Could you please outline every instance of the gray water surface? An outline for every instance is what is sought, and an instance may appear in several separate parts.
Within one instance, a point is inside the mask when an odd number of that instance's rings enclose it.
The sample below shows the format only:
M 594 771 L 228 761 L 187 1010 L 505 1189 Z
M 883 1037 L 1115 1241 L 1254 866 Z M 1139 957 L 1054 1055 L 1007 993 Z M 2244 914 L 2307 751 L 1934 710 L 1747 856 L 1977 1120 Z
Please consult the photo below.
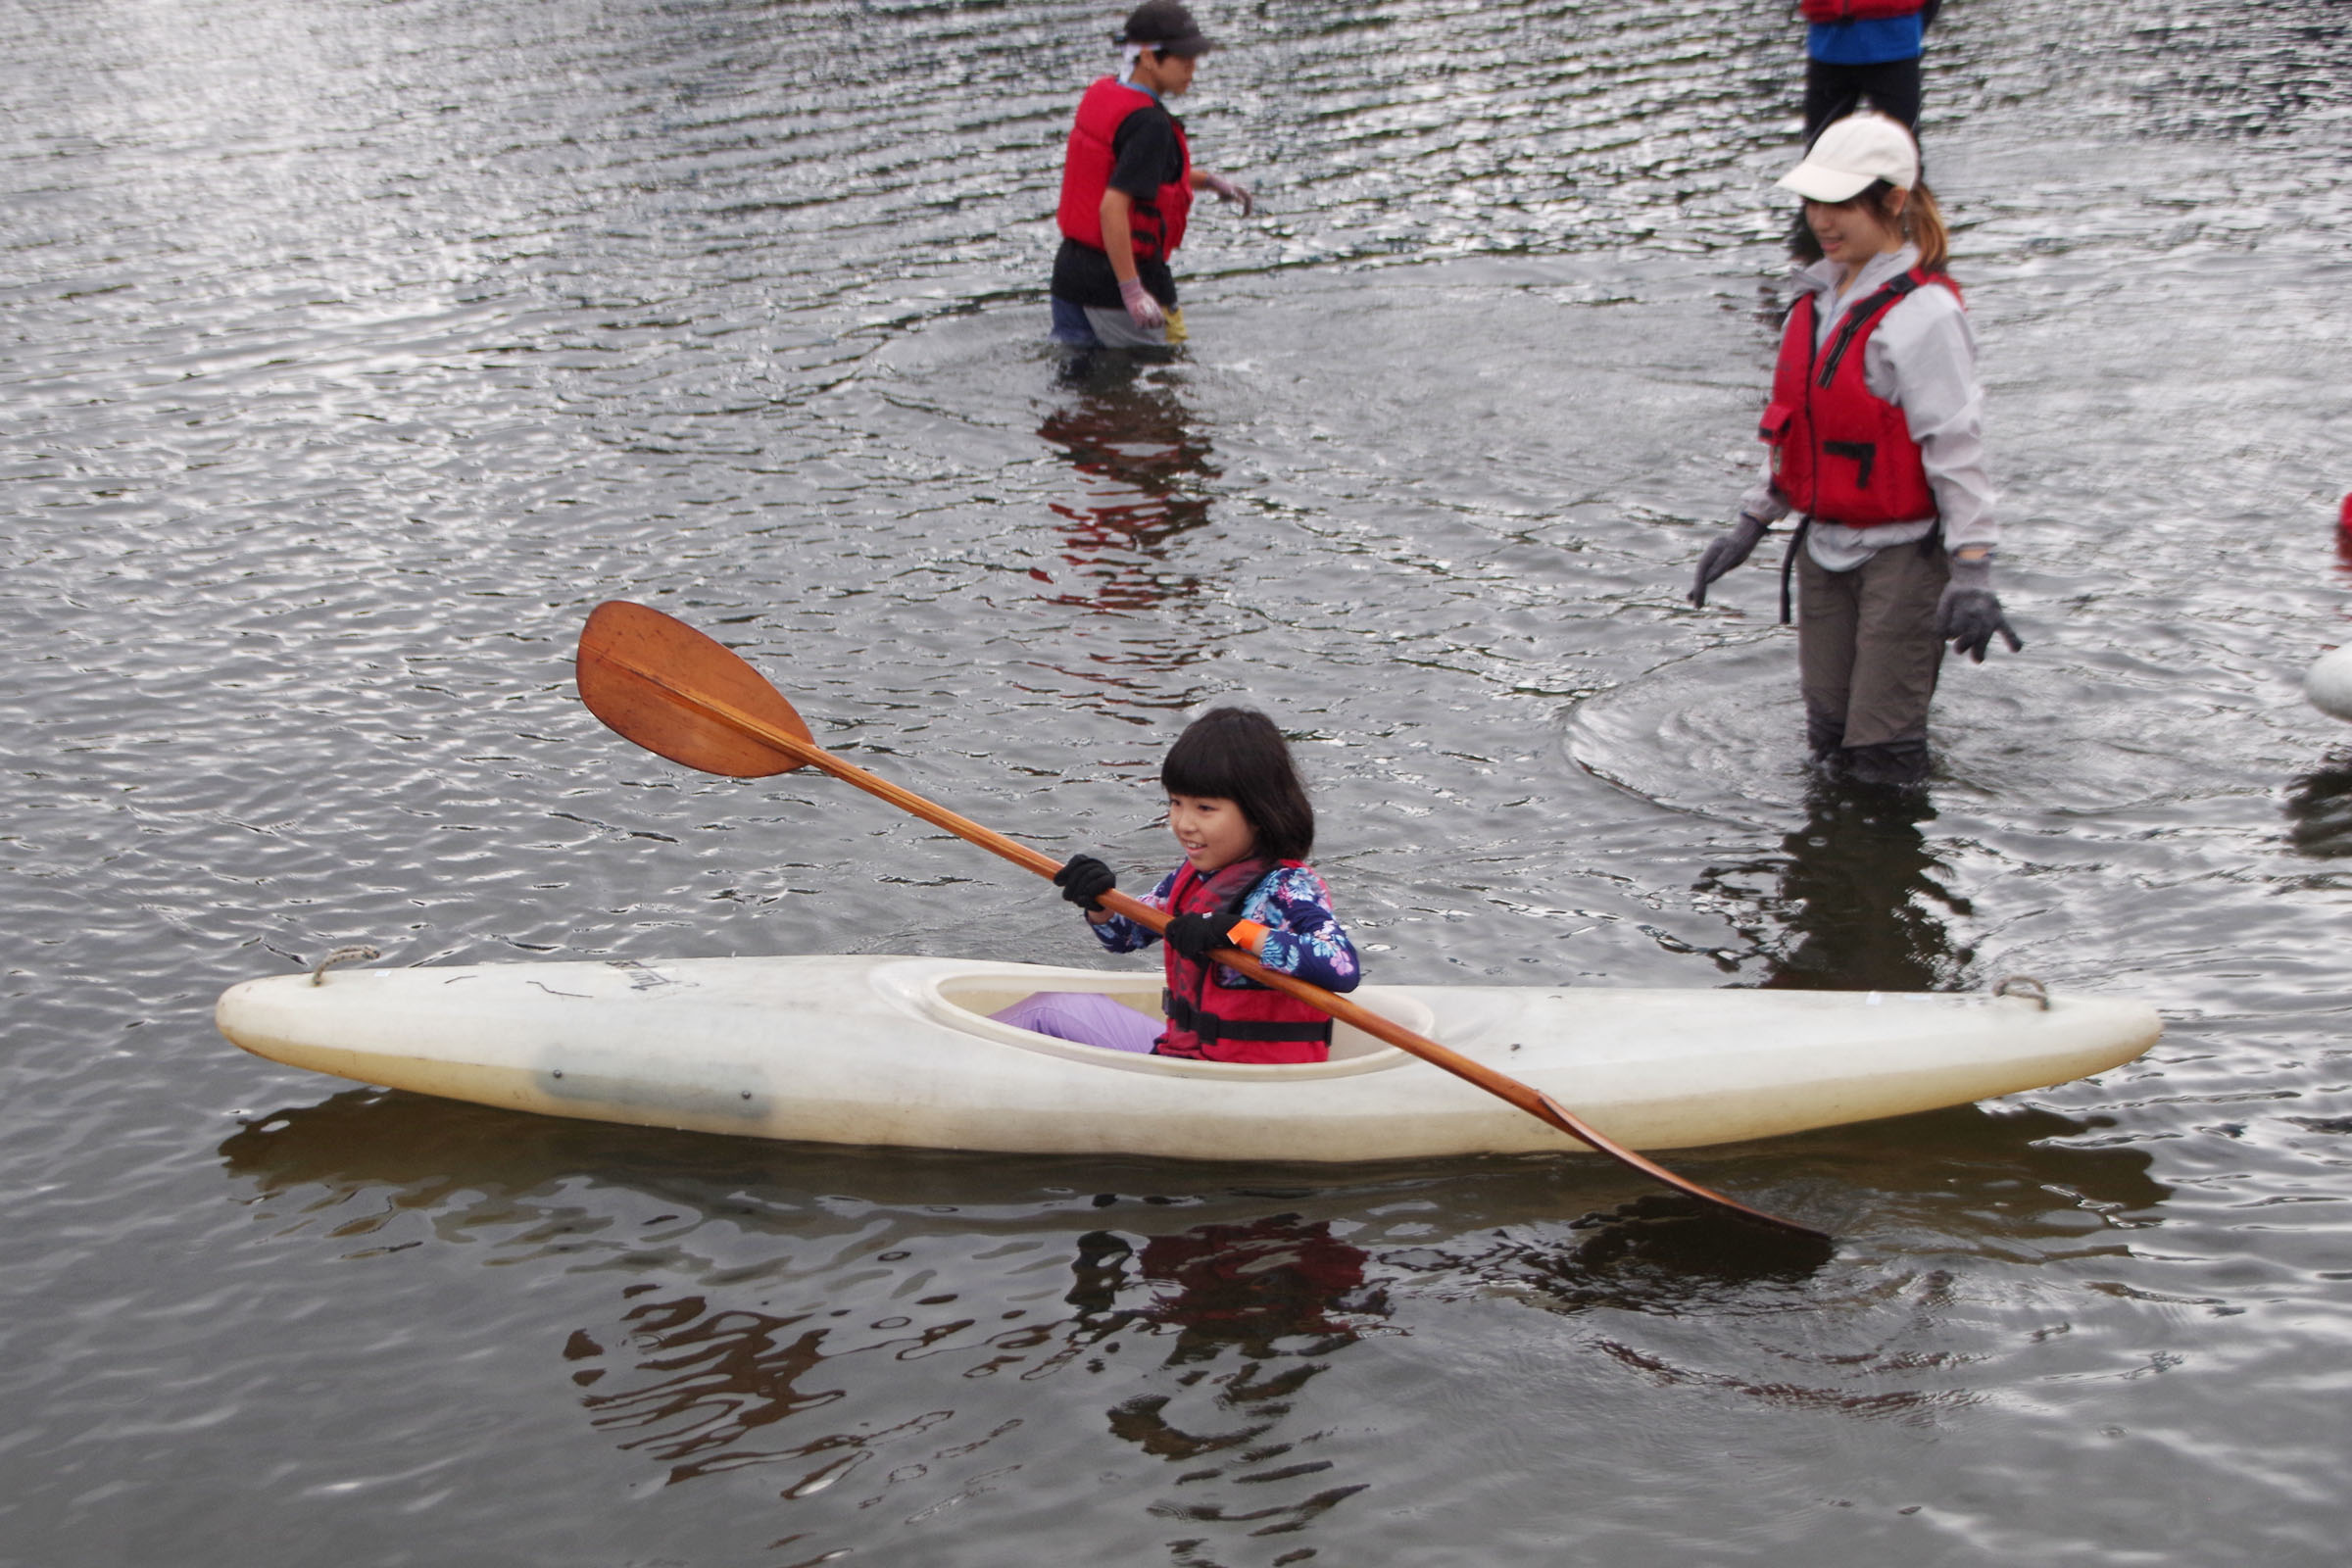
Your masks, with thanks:
M 2335 1563 L 2342 1549 L 2352 1143 L 2352 733 L 2300 702 L 2300 673 L 2348 624 L 2328 524 L 2352 476 L 2352 51 L 2330 0 L 1953 1 L 1932 41 L 1925 141 L 1984 353 L 2009 605 L 2028 652 L 1947 671 L 1933 790 L 1908 807 L 1823 792 L 1799 768 L 1792 654 L 1763 560 L 1689 610 L 1688 568 L 1741 485 L 1773 344 L 1800 35 L 1779 7 L 1405 1 L 1200 7 L 1228 40 L 1185 111 L 1201 160 L 1258 184 L 1261 216 L 1204 211 L 1179 268 L 1195 342 L 1177 364 L 1069 371 L 1042 341 L 1060 136 L 1118 7 L 699 0 L 11 0 L 0 12 L 8 526 L 0 536 L 0 1564 L 792 1564 Z M 2167 1039 L 2132 1068 L 1987 1105 L 1676 1158 L 1693 1177 L 1836 1232 L 1828 1254 L 1795 1254 L 1586 1160 L 1273 1169 L 808 1149 L 535 1119 L 345 1085 L 244 1057 L 210 1030 L 219 990 L 368 940 L 394 964 L 849 951 L 1103 962 L 1061 905 L 1020 873 L 823 778 L 732 783 L 687 773 L 612 738 L 573 701 L 567 660 L 586 611 L 612 596 L 656 604 L 740 646 L 842 755 L 1051 853 L 1102 852 L 1143 878 L 1169 859 L 1152 790 L 1159 754 L 1196 704 L 1245 696 L 1295 733 L 1322 810 L 1317 859 L 1384 981 L 1975 989 L 2010 972 L 2164 1007 Z

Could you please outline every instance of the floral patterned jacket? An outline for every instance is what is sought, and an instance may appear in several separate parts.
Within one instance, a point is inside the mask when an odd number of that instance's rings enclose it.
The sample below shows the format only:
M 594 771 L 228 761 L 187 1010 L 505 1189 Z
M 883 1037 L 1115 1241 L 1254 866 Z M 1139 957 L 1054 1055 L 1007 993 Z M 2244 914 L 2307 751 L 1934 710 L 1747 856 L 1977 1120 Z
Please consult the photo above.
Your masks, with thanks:
M 1241 909 L 1241 915 L 1269 928 L 1257 959 L 1267 967 L 1341 994 L 1354 989 L 1361 981 L 1360 958 L 1333 909 L 1328 886 L 1310 866 L 1282 864 L 1260 882 Z M 1122 915 L 1091 927 L 1105 949 L 1115 953 L 1136 952 L 1159 941 L 1155 933 Z M 1182 867 L 1166 875 L 1141 902 L 1165 911 Z M 1214 965 L 1212 983 L 1226 989 L 1261 989 L 1256 983 L 1222 965 Z

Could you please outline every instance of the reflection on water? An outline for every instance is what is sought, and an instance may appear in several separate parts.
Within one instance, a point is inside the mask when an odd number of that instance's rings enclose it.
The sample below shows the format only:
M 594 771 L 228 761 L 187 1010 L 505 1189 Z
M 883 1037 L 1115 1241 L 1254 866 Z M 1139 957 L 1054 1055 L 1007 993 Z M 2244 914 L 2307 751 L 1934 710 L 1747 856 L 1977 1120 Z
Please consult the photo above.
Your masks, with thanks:
M 1799 1244 L 1660 1194 L 1633 1193 L 1598 1161 L 1455 1161 L 1243 1188 L 1221 1167 L 804 1147 L 566 1121 L 355 1089 L 254 1120 L 219 1145 L 254 1231 L 281 1247 L 307 1232 L 361 1269 L 400 1256 L 473 1260 L 497 1273 L 503 1325 L 498 1340 L 542 1348 L 480 1381 L 471 1408 L 529 1405 L 551 1374 L 567 1382 L 582 1431 L 651 1468 L 654 1488 L 732 1510 L 798 1565 L 961 1510 L 965 1529 L 1080 1507 L 1110 1560 L 1146 1560 L 1176 1530 L 1181 1563 L 1283 1564 L 1358 1540 L 1396 1477 L 1364 1434 L 1415 1416 L 1480 1363 L 1440 1354 L 1466 1303 L 1576 1320 L 1573 1332 L 1544 1333 L 1587 1399 L 1626 1384 L 1621 1421 L 1686 1396 L 1841 1422 L 1948 1425 L 1948 1416 L 1998 1396 L 2007 1361 L 2054 1325 L 2054 1308 L 1989 1309 L 1959 1287 L 1979 1257 L 2116 1259 L 2168 1196 L 2141 1148 L 2111 1146 L 2097 1123 L 2041 1111 L 1962 1109 L 1774 1142 L 1754 1166 L 1841 1195 L 1867 1221 L 1879 1257 Z M 1822 1329 L 1856 1311 L 1872 1324 L 1863 1340 Z
M 1092 1342 L 1124 1330 L 1175 1335 L 1162 1365 L 1206 1370 L 1232 1351 L 1245 1359 L 1240 1369 L 1204 1382 L 1199 1370 L 1178 1377 L 1176 1389 L 1127 1397 L 1108 1412 L 1109 1432 L 1153 1457 L 1182 1464 L 1186 1486 L 1225 1477 L 1255 1489 L 1276 1482 L 1307 1482 L 1302 1497 L 1268 1496 L 1253 1507 L 1236 1508 L 1223 1501 L 1167 1503 L 1158 1511 L 1179 1519 L 1249 1524 L 1257 1538 L 1296 1532 L 1365 1487 L 1365 1483 L 1327 1485 L 1334 1461 L 1314 1456 L 1315 1432 L 1287 1440 L 1280 1432 L 1297 1396 L 1387 1308 L 1382 1292 L 1366 1288 L 1366 1254 L 1333 1236 L 1329 1223 L 1286 1213 L 1148 1237 L 1139 1248 L 1118 1232 L 1095 1232 L 1081 1239 L 1070 1303 L 1080 1308 L 1074 1331 Z M 1134 1306 L 1121 1303 L 1140 1288 L 1147 1298 Z
M 2352 856 L 2352 759 L 2340 759 L 2294 780 L 2289 787 L 2283 809 L 2289 823 L 2288 836 L 2295 849 L 2304 855 L 2329 858 Z
M 1884 789 L 1838 780 L 1817 780 L 1806 788 L 1806 822 L 1782 838 L 1780 855 L 1708 870 L 1697 885 L 1701 896 L 1718 898 L 1739 910 L 1734 923 L 1765 962 L 1764 988 L 1788 989 L 1924 991 L 1951 988 L 1960 983 L 1973 953 L 1954 944 L 1942 916 L 1970 914 L 1970 906 L 1938 879 L 1947 869 L 1931 850 L 1921 826 L 1937 814 L 1927 792 Z M 1753 879 L 1773 878 L 1770 889 Z
M 1193 670 L 1213 649 L 1186 627 L 1185 608 L 1204 591 L 1202 577 L 1177 564 L 1177 542 L 1209 526 L 1215 469 L 1208 438 L 1183 400 L 1179 370 L 1124 351 L 1087 351 L 1064 361 L 1054 403 L 1036 433 L 1070 469 L 1076 490 L 1047 500 L 1055 545 L 1054 569 L 1032 567 L 1031 575 L 1053 587 L 1052 604 L 1082 617 L 1059 647 L 1038 661 L 1082 689 L 1097 692 L 1109 710 L 1144 724 L 1194 701 Z
M 0 8 L 9 212 L 13 524 L 0 532 L 3 945 L 0 1307 L 19 1348 L 0 1369 L 0 1536 L 37 1561 L 396 1561 L 1145 1563 L 1481 1561 L 2335 1561 L 2341 1396 L 2310 1372 L 2343 1342 L 2342 817 L 2342 734 L 2278 681 L 2339 633 L 2343 583 L 2274 523 L 2284 501 L 2338 497 L 2347 389 L 2343 6 L 2335 0 L 1949 6 L 1931 52 L 1931 130 L 2016 498 L 2018 600 L 2052 635 L 1951 685 L 1936 820 L 1801 802 L 1787 662 L 1757 585 L 1725 615 L 1690 612 L 1679 587 L 1751 459 L 1781 249 L 1769 181 L 1793 145 L 1802 37 L 1787 7 L 1441 1 L 1240 7 L 1191 118 L 1268 197 L 1261 219 L 1202 230 L 1187 356 L 1055 383 L 1038 322 L 1068 108 L 1106 51 L 1070 6 L 556 0 L 526 5 L 37 2 Z M 618 593 L 739 629 L 819 726 L 1005 823 L 1113 841 L 1151 721 L 1261 670 L 1320 735 L 1318 800 L 1391 978 L 1712 986 L 1748 951 L 1774 984 L 1940 985 L 2000 963 L 2169 1006 L 2168 1042 L 2132 1068 L 2001 1106 L 1696 1154 L 1693 1176 L 1835 1219 L 1828 1261 L 1752 1254 L 1613 1169 L 1563 1159 L 1249 1178 L 1225 1169 L 801 1149 L 542 1120 L 313 1084 L 224 1048 L 202 1014 L 225 982 L 362 936 L 449 959 L 858 950 L 1003 954 L 1034 934 L 968 882 L 948 902 L 905 889 L 971 874 L 968 847 L 783 787 L 725 784 L 626 762 L 569 699 L 564 668 L 585 606 Z M 1587 698 L 1578 746 L 1615 789 L 1555 765 L 1563 705 Z M 785 853 L 791 887 L 735 896 Z M 2094 1452 L 2098 1486 L 2042 1484 Z
M 1116 1201 L 1096 1159 L 800 1145 L 636 1128 L 500 1110 L 395 1091 L 355 1088 L 249 1120 L 217 1147 L 223 1168 L 269 1200 L 286 1198 L 344 1237 L 368 1236 L 407 1215 L 505 1213 L 522 1227 L 577 1214 L 580 1179 L 646 1196 L 673 1216 L 722 1213 L 732 1222 L 807 1236 L 855 1232 L 861 1221 L 829 1200 L 918 1211 L 952 1188 L 962 1205 L 1016 1210 L 1031 1203 L 1071 1246 L 1052 1294 L 1088 1325 L 1176 1327 L 1198 1344 L 1231 1344 L 1257 1355 L 1290 1334 L 1350 1339 L 1385 1308 L 1380 1279 L 1367 1257 L 1411 1270 L 1483 1272 L 1482 1259 L 1518 1254 L 1486 1246 L 1495 1231 L 1539 1220 L 1556 1226 L 1550 1272 L 1578 1272 L 1615 1305 L 1692 1301 L 1725 1282 L 1781 1279 L 1820 1261 L 1781 1232 L 1740 1222 L 1677 1195 L 1640 1191 L 1637 1198 L 1607 1197 L 1636 1185 L 1600 1160 L 1460 1160 L 1345 1173 L 1311 1169 L 1316 1187 L 1232 1188 L 1233 1167 L 1148 1161 L 1121 1164 L 1149 1207 L 1228 1200 L 1248 1216 L 1136 1240 L 1102 1226 L 1099 1211 Z M 2034 1202 L 1993 1204 L 1999 1238 L 2076 1234 L 2075 1198 L 2103 1214 L 2152 1210 L 2170 1191 L 2150 1178 L 2147 1151 L 2107 1138 L 2108 1121 L 2006 1103 L 1997 1112 L 1972 1105 L 1820 1131 L 1753 1147 L 1773 1168 L 1833 1170 L 1857 1209 L 1994 1191 L 2040 1195 Z M 1454 1186 L 1447 1214 L 1480 1244 L 1464 1251 L 1375 1248 L 1337 1235 L 1295 1205 L 1325 1191 L 1408 1189 Z M 706 1283 L 723 1280 L 728 1265 L 679 1252 L 672 1261 Z M 1229 1276 L 1213 1265 L 1241 1258 Z
M 992 1450 L 1024 1428 L 993 1380 L 1102 1382 L 1118 1392 L 1098 1407 L 1097 1428 L 1186 1490 L 1150 1512 L 1271 1538 L 1302 1529 L 1365 1484 L 1334 1480 L 1314 1423 L 1294 1420 L 1297 1396 L 1388 1310 L 1366 1254 L 1318 1217 L 1254 1211 L 1264 1197 L 1215 1198 L 1238 1216 L 1167 1231 L 1103 1229 L 1098 1216 L 1120 1200 L 1035 1179 L 1093 1175 L 1085 1162 L 808 1149 L 569 1123 L 376 1091 L 354 1091 L 257 1120 L 220 1144 L 228 1168 L 260 1189 L 257 1217 L 282 1233 L 321 1226 L 361 1261 L 419 1243 L 385 1235 L 417 1224 L 445 1242 L 493 1240 L 498 1250 L 566 1249 L 587 1268 L 626 1258 L 629 1277 L 610 1321 L 567 1328 L 559 1350 L 591 1427 L 659 1466 L 667 1487 L 773 1469 L 772 1495 L 807 1501 L 855 1477 L 858 1503 L 971 1485 L 970 1470 L 1020 1462 Z M 617 1211 L 633 1192 L 659 1210 L 633 1236 Z M 939 1204 L 942 1178 L 961 1175 L 962 1202 Z M 1216 1194 L 1145 1199 L 1144 1213 Z M 1139 1394 L 1119 1364 L 1165 1382 Z M 1171 1168 L 1180 1193 L 1204 1173 Z
M 1116 1233 L 1094 1232 L 1081 1241 L 1077 1282 L 1068 1299 L 1090 1318 L 1171 1326 L 1179 1332 L 1169 1364 L 1209 1359 L 1227 1346 L 1259 1361 L 1290 1353 L 1320 1354 L 1341 1348 L 1359 1337 L 1352 1313 L 1378 1314 L 1384 1304 L 1377 1291 L 1358 1297 L 1366 1284 L 1364 1252 L 1333 1236 L 1327 1224 L 1285 1212 L 1235 1225 L 1208 1225 L 1148 1239 L 1139 1252 Z M 1120 1306 L 1120 1293 L 1139 1283 L 1150 1293 L 1147 1305 Z M 1279 1342 L 1299 1337 L 1311 1339 L 1311 1347 L 1286 1350 Z
M 1880 1222 L 1926 1232 L 1963 1231 L 1990 1250 L 2059 1250 L 2079 1243 L 2114 1248 L 2114 1233 L 2157 1227 L 2176 1189 L 2154 1177 L 2154 1160 L 2145 1149 L 2115 1137 L 2109 1116 L 2075 1117 L 2012 1102 L 1994 1110 L 1969 1105 L 1809 1134 L 1788 1146 L 1788 1152 L 1846 1179 L 1865 1181 L 1892 1166 L 1905 1170 L 1900 1190 L 1879 1186 Z
M 1067 462 L 1083 483 L 1075 499 L 1051 503 L 1051 512 L 1060 521 L 1061 559 L 1082 587 L 1064 587 L 1057 603 L 1106 612 L 1141 612 L 1199 593 L 1200 579 L 1168 567 L 1169 544 L 1209 521 L 1210 498 L 1202 480 L 1215 478 L 1209 441 L 1195 425 L 1174 381 L 1150 375 L 1125 354 L 1107 352 L 1085 361 L 1069 381 L 1076 398 L 1047 414 L 1037 433 Z
M 1156 1458 L 1195 1461 L 1246 1445 L 1254 1485 L 1280 1478 L 1265 1467 L 1293 1446 L 1266 1439 L 1294 1394 L 1360 1332 L 1356 1320 L 1380 1313 L 1379 1293 L 1363 1291 L 1365 1254 L 1333 1238 L 1327 1224 L 1285 1214 L 1143 1239 L 1099 1229 L 1077 1237 L 1068 1316 L 1033 1319 L 1027 1307 L 987 1313 L 997 1324 L 975 1336 L 978 1320 L 953 1290 L 912 1297 L 898 1310 L 855 1323 L 847 1307 L 784 1315 L 738 1306 L 704 1291 L 668 1296 L 650 1283 L 627 1286 L 619 1333 L 611 1344 L 576 1329 L 563 1349 L 593 1424 L 666 1466 L 671 1484 L 765 1462 L 787 1464 L 795 1477 L 782 1495 L 811 1494 L 884 1452 L 897 1452 L 954 1417 L 954 1409 L 932 1409 L 880 1428 L 800 1420 L 842 1399 L 851 1356 L 917 1361 L 937 1351 L 961 1380 L 1011 1374 L 1034 1380 L 1104 1349 L 1115 1334 L 1173 1335 L 1165 1366 L 1214 1362 L 1228 1348 L 1252 1362 L 1297 1362 L 1288 1370 L 1244 1370 L 1216 1381 L 1213 1403 L 1244 1426 L 1211 1434 L 1179 1430 L 1165 1414 L 1175 1395 L 1140 1395 L 1107 1411 L 1108 1431 Z M 1312 1498 L 1284 1508 L 1317 1513 L 1329 1502 Z M 875 1260 L 904 1262 L 906 1251 L 885 1250 Z M 1281 1472 L 1286 1477 L 1329 1468 L 1308 1464 Z
M 640 1451 L 664 1465 L 671 1484 L 755 1464 L 827 1457 L 800 1483 L 803 1488 L 837 1474 L 856 1457 L 836 1451 L 851 1446 L 844 1434 L 830 1433 L 783 1445 L 761 1444 L 765 1428 L 845 1397 L 840 1388 L 804 1390 L 801 1381 L 818 1373 L 826 1357 L 823 1326 L 804 1326 L 807 1318 L 716 1306 L 702 1295 L 656 1297 L 633 1303 L 623 1314 L 628 1376 L 614 1389 L 599 1389 L 612 1368 L 595 1364 L 609 1356 L 608 1348 L 586 1330 L 574 1330 L 562 1350 L 564 1360 L 582 1364 L 571 1373 L 595 1427 L 616 1435 L 623 1451 Z M 624 1297 L 659 1293 L 659 1286 L 629 1286 Z
M 1698 1306 L 1739 1317 L 1795 1311 L 1820 1289 L 1817 1277 L 1832 1258 L 1832 1246 L 1781 1237 L 1690 1207 L 1676 1199 L 1646 1197 L 1631 1204 L 1571 1250 L 1529 1248 L 1500 1263 L 1517 1275 L 1530 1301 L 1556 1311 L 1606 1316 L 1609 1308 L 1628 1301 L 1647 1312 L 1679 1317 Z M 1718 1360 L 1660 1349 L 1624 1333 L 1603 1333 L 1594 1340 L 1599 1350 L 1657 1389 L 1704 1389 L 1789 1409 L 1866 1418 L 1926 1414 L 1972 1398 L 1965 1390 L 1949 1387 L 1879 1387 L 1886 1374 L 1899 1371 L 1905 1384 L 1916 1383 L 1923 1364 L 1915 1357 L 1888 1352 L 1846 1353 L 1829 1361 L 1786 1356 L 1768 1381 Z M 1950 1304 L 1933 1280 L 1925 1288 L 1906 1291 L 1912 1335 L 1933 1341 Z
M 1676 1194 L 1651 1193 L 1569 1224 L 1558 1233 L 1538 1237 L 1506 1232 L 1464 1238 L 1468 1245 L 1416 1248 L 1383 1254 L 1383 1262 L 1458 1282 L 1468 1280 L 1548 1309 L 1567 1312 L 1618 1310 L 1675 1315 L 1697 1311 L 1768 1311 L 1788 1303 L 1834 1256 L 1835 1244 L 1754 1225 Z

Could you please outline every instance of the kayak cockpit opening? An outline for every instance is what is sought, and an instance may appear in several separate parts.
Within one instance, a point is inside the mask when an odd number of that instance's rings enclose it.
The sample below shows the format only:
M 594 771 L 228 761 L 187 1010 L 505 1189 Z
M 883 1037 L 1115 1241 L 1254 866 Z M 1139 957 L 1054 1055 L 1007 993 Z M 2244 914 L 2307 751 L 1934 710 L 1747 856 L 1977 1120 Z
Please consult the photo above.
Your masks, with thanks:
M 1164 1025 L 1159 975 L 1062 970 L 1041 974 L 1033 968 L 1026 973 L 986 972 L 942 976 L 927 986 L 932 1016 L 957 1029 L 1034 1051 L 1105 1065 L 1189 1075 L 1260 1077 L 1334 1076 L 1386 1068 L 1414 1060 L 1409 1054 L 1346 1024 L 1335 1024 L 1329 1060 L 1317 1063 L 1276 1066 L 1194 1061 L 1148 1054 L 1150 1042 Z M 1136 1013 L 1133 1035 L 1142 1042 L 1142 1050 L 1125 1051 L 1085 1044 L 1025 1028 L 999 1015 L 1024 1016 L 1024 1006 L 1042 994 L 1082 998 Z M 1418 999 L 1376 986 L 1359 991 L 1351 999 L 1414 1030 L 1427 1034 L 1435 1028 L 1435 1018 Z

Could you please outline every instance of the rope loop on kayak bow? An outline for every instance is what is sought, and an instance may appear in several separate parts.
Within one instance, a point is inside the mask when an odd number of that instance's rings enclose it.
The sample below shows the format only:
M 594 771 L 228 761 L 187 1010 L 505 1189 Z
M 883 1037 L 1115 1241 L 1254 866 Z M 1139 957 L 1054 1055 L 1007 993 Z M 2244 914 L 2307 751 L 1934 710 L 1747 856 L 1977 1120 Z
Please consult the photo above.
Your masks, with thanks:
M 2001 978 L 1992 989 L 1994 997 L 2019 996 L 2037 1002 L 2040 1010 L 2047 1011 L 2051 1005 L 2050 996 L 2044 983 L 2032 976 L 2014 975 Z
M 380 950 L 363 943 L 335 948 L 320 958 L 311 971 L 311 983 L 315 986 L 322 984 L 325 971 L 332 966 L 349 962 L 373 960 L 381 956 Z

